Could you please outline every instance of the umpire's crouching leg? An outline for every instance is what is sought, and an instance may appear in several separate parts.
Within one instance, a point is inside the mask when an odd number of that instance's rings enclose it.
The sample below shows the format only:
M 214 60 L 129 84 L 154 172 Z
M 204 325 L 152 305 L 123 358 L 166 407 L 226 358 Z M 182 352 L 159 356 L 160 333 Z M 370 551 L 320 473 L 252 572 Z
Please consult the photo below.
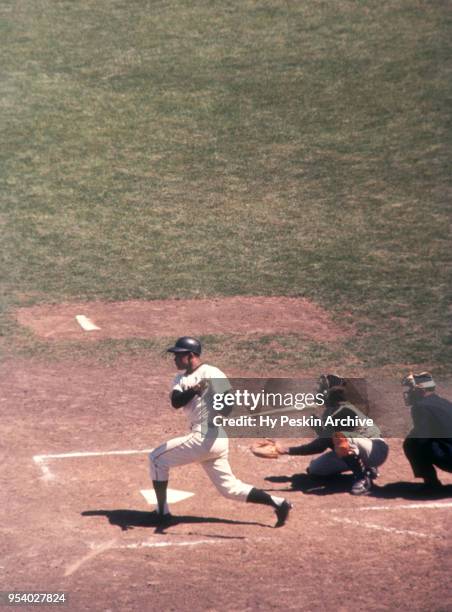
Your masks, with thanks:
M 403 447 L 404 452 L 412 468 L 414 476 L 418 478 L 422 478 L 427 481 L 437 481 L 437 476 L 436 471 L 433 465 L 432 448 L 432 439 L 414 438 L 409 437 L 404 440 Z

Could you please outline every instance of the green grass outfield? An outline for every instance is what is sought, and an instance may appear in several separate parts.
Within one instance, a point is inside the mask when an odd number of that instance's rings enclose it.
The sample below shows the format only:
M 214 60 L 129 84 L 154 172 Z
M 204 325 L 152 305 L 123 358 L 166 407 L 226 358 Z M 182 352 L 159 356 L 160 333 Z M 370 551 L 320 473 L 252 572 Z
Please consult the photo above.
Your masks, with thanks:
M 452 251 L 451 220 L 452 3 L 447 0 L 262 1 L 4 0 L 0 6 L 1 100 L 1 317 L 4 351 L 10 354 L 52 351 L 16 327 L 10 313 L 15 307 L 34 303 L 100 299 L 113 300 L 232 295 L 284 295 L 309 297 L 329 310 L 337 322 L 355 323 L 357 336 L 338 346 L 311 346 L 312 363 L 330 353 L 339 364 L 354 354 L 365 367 L 413 362 L 447 370 L 452 357 L 451 308 Z M 280 343 L 271 360 L 283 363 L 304 340 L 291 336 L 236 341 L 237 350 L 252 355 L 258 348 Z M 114 343 L 115 352 L 129 351 L 131 344 Z

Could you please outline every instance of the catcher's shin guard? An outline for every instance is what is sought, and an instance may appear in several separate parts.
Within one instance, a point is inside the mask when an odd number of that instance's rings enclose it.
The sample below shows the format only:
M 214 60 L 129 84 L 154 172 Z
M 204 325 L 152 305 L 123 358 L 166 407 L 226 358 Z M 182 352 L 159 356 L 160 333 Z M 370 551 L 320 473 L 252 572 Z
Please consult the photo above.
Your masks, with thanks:
M 352 453 L 342 458 L 353 473 L 354 477 L 354 482 L 350 492 L 353 495 L 364 495 L 368 493 L 372 486 L 372 482 L 368 475 L 364 464 L 358 455 Z
M 354 453 L 351 453 L 346 456 L 341 458 L 346 464 L 352 472 L 356 480 L 357 479 L 362 479 L 366 477 L 366 470 L 365 466 L 363 462 L 358 455 Z

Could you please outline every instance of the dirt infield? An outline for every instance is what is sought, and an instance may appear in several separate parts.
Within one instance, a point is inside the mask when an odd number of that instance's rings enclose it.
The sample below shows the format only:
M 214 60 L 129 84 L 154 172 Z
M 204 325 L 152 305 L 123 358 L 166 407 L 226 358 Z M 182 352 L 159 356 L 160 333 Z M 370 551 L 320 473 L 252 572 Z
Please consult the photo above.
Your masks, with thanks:
M 193 492 L 194 496 L 172 506 L 179 521 L 161 534 L 149 520 L 146 512 L 150 509 L 140 491 L 151 487 L 146 450 L 169 437 L 186 431 L 184 417 L 171 411 L 167 398 L 168 383 L 173 374 L 171 363 L 159 367 L 138 359 L 107 366 L 71 362 L 51 364 L 26 360 L 1 364 L 3 417 L 0 423 L 4 517 L 0 541 L 0 567 L 3 589 L 65 591 L 70 601 L 64 608 L 72 611 L 199 610 L 270 610 L 275 609 L 336 610 L 452 610 L 450 585 L 451 557 L 450 519 L 452 497 L 419 500 L 414 493 L 412 477 L 398 440 L 391 440 L 391 453 L 373 494 L 360 499 L 349 496 L 350 476 L 330 482 L 312 482 L 303 474 L 308 458 L 284 457 L 276 461 L 259 460 L 250 454 L 246 440 L 231 440 L 231 464 L 240 478 L 289 497 L 296 505 L 289 522 L 283 529 L 273 530 L 274 516 L 269 508 L 236 503 L 219 497 L 196 464 L 173 470 L 170 487 Z M 452 484 L 452 476 L 442 474 L 446 483 Z
M 16 315 L 19 323 L 29 328 L 40 337 L 53 340 L 70 339 L 90 339 L 111 338 L 115 339 L 135 337 L 144 338 L 179 335 L 188 333 L 192 335 L 237 333 L 242 335 L 247 333 L 262 334 L 297 332 L 312 340 L 323 340 L 327 337 L 330 341 L 346 337 L 348 332 L 336 325 L 325 310 L 306 299 L 279 297 L 228 297 L 218 299 L 134 301 L 109 303 L 101 302 L 77 303 L 54 305 L 42 305 L 19 309 Z M 83 330 L 74 318 L 78 315 L 86 315 L 100 330 L 89 333 Z M 181 320 L 185 326 L 180 330 Z

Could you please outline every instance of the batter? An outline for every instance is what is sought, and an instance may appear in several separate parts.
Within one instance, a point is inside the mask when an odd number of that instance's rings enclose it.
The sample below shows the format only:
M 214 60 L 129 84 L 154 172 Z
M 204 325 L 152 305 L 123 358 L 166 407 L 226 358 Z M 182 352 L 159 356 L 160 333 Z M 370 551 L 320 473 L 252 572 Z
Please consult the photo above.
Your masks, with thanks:
M 182 409 L 189 422 L 190 434 L 172 439 L 150 452 L 150 470 L 157 501 L 157 518 L 160 524 L 167 524 L 171 522 L 166 493 L 170 468 L 196 462 L 200 464 L 220 494 L 229 499 L 267 505 L 274 509 L 277 519 L 275 527 L 284 526 L 292 507 L 291 503 L 283 498 L 274 496 L 241 481 L 233 474 L 228 459 L 228 439 L 223 429 L 212 424 L 211 398 L 213 394 L 224 394 L 231 390 L 230 383 L 224 373 L 216 367 L 203 363 L 200 356 L 202 348 L 199 339 L 185 336 L 178 339 L 168 352 L 173 353 L 176 369 L 181 372 L 174 379 L 170 395 L 171 406 L 175 409 Z

